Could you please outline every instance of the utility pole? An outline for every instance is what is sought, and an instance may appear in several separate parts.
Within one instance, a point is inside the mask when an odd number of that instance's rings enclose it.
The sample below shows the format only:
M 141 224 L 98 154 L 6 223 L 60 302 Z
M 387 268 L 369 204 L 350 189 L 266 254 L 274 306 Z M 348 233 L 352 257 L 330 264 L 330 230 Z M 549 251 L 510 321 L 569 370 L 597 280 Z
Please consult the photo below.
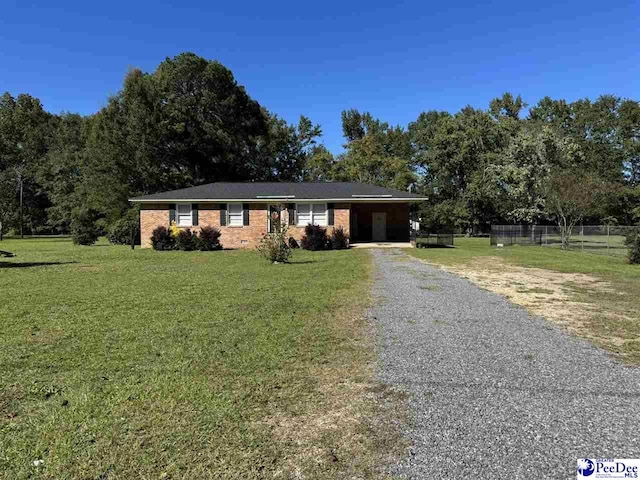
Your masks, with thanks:
M 19 185 L 19 194 L 20 198 L 19 205 L 20 233 L 21 240 L 24 238 L 23 225 L 23 193 L 24 173 L 25 165 L 24 161 L 24 157 L 22 157 L 24 148 L 22 143 L 17 143 L 17 148 L 21 155 L 19 155 L 22 159 L 22 164 L 20 165 L 20 169 L 18 173 Z
M 23 183 L 22 172 L 20 175 L 20 233 L 21 239 L 24 239 L 23 224 Z

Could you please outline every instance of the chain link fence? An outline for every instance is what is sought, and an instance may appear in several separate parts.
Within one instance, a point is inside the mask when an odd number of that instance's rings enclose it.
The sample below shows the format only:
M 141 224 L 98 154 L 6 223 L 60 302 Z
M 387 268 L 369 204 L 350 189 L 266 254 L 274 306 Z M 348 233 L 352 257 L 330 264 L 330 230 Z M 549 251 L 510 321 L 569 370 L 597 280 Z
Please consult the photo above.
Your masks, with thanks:
M 606 225 L 577 225 L 572 229 L 567 248 L 571 250 L 576 250 L 609 255 L 626 255 L 625 237 L 632 229 L 638 227 L 628 226 Z M 536 245 L 558 248 L 562 248 L 562 239 L 560 227 L 551 225 L 492 225 L 491 232 L 491 246 Z
M 441 247 L 448 247 L 454 245 L 454 234 L 452 229 L 417 230 L 412 228 L 410 234 L 410 240 L 413 245 L 418 248 Z

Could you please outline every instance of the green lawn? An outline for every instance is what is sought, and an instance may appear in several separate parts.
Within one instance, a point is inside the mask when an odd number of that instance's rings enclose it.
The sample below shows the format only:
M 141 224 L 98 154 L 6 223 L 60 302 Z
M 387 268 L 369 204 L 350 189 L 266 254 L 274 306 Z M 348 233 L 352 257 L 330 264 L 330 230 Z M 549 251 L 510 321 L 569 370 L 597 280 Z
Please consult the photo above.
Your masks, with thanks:
M 344 382 L 363 385 L 371 381 L 371 350 L 362 313 L 369 300 L 370 257 L 363 251 L 310 252 L 296 251 L 290 265 L 270 265 L 253 251 L 194 252 L 159 252 L 100 244 L 89 247 L 74 247 L 67 239 L 5 240 L 0 247 L 18 254 L 15 258 L 0 260 L 0 478 L 287 478 L 297 468 L 308 477 L 365 476 L 373 474 L 367 459 L 375 448 L 369 429 L 355 421 L 344 423 L 355 427 L 300 432 L 291 430 L 297 419 L 326 414 L 327 407 L 352 412 L 359 399 L 337 391 Z M 302 447 L 312 442 L 313 456 Z M 45 460 L 40 467 L 33 466 L 34 460 Z
M 611 287 L 606 289 L 592 289 L 571 285 L 566 289 L 572 292 L 571 299 L 593 306 L 589 319 L 585 320 L 589 333 L 588 337 L 603 340 L 595 342 L 617 354 L 624 360 L 636 364 L 640 364 L 640 284 L 640 265 L 629 265 L 624 256 L 610 256 L 578 251 L 565 251 L 555 248 L 535 246 L 513 246 L 501 248 L 491 247 L 488 238 L 455 238 L 455 248 L 429 249 L 408 249 L 407 253 L 434 263 L 449 266 L 459 266 L 471 268 L 474 263 L 484 259 L 491 264 L 493 257 L 499 261 L 518 266 L 539 268 L 557 272 L 570 273 L 585 273 L 605 282 Z M 622 339 L 615 344 L 607 342 L 607 338 Z
M 455 238 L 455 248 L 412 249 L 406 251 L 422 258 L 428 258 L 438 263 L 451 265 L 467 263 L 477 257 L 497 256 L 510 263 L 528 267 L 535 267 L 570 273 L 586 273 L 600 275 L 614 279 L 640 280 L 640 266 L 627 264 L 626 259 L 615 256 L 609 257 L 588 252 L 573 251 L 563 251 L 559 249 L 539 246 L 527 246 L 491 247 L 488 238 Z

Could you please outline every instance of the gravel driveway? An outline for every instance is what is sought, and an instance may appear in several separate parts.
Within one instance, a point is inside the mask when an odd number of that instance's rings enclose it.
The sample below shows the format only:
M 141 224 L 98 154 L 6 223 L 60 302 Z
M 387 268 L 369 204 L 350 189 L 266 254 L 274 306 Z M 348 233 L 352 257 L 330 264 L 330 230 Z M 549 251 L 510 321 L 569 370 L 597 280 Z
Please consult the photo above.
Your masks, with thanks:
M 640 369 L 621 366 L 587 341 L 572 337 L 543 319 L 531 316 L 502 297 L 479 288 L 470 282 L 392 250 L 372 250 L 377 271 L 374 294 L 379 300 L 369 313 L 378 326 L 379 336 L 380 379 L 407 393 L 412 420 L 406 432 L 413 445 L 406 459 L 390 467 L 391 472 L 409 478 L 461 478 L 471 474 L 492 479 L 535 478 L 576 478 L 576 459 L 597 457 L 640 458 Z

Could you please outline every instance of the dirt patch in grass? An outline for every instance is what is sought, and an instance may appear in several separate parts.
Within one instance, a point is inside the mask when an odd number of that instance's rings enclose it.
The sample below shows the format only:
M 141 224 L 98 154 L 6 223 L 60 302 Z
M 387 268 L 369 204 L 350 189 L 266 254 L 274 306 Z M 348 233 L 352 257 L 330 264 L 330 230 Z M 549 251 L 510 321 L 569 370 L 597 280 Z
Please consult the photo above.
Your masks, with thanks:
M 403 438 L 399 426 L 408 421 L 406 404 L 408 399 L 405 394 L 377 381 L 375 377 L 375 333 L 372 325 L 365 317 L 366 310 L 375 300 L 370 294 L 370 283 L 367 282 L 359 295 L 352 295 L 350 307 L 337 312 L 335 337 L 340 339 L 342 346 L 327 364 L 314 368 L 310 376 L 316 379 L 319 402 L 302 415 L 282 413 L 263 420 L 271 428 L 273 438 L 284 446 L 287 455 L 274 477 L 283 479 L 296 478 L 388 478 L 384 471 L 384 467 L 403 454 L 409 445 L 407 439 Z
M 318 377 L 325 401 L 310 413 L 297 416 L 280 415 L 265 420 L 273 428 L 273 437 L 286 446 L 287 456 L 281 469 L 275 474 L 274 478 L 384 478 L 383 466 L 390 463 L 392 459 L 402 454 L 407 446 L 407 441 L 401 437 L 397 425 L 405 416 L 406 396 L 385 385 L 371 381 L 372 376 L 368 375 L 362 382 L 344 381 L 348 377 L 353 377 L 363 373 L 341 368 L 318 371 Z
M 440 291 L 441 289 L 442 288 L 438 285 L 423 285 L 419 286 L 420 289 L 430 291 Z
M 565 273 L 537 268 L 523 267 L 510 264 L 499 257 L 479 257 L 464 265 L 440 265 L 441 268 L 470 280 L 481 287 L 504 296 L 514 303 L 525 307 L 532 313 L 543 317 L 565 328 L 576 335 L 586 338 L 616 354 L 621 359 L 632 359 L 635 355 L 635 348 L 630 352 L 625 352 L 625 344 L 636 342 L 636 336 L 629 336 L 623 324 L 627 322 L 638 322 L 633 312 L 621 307 L 622 303 L 616 301 L 629 295 L 597 277 L 580 273 Z M 613 303 L 617 308 L 611 308 Z

